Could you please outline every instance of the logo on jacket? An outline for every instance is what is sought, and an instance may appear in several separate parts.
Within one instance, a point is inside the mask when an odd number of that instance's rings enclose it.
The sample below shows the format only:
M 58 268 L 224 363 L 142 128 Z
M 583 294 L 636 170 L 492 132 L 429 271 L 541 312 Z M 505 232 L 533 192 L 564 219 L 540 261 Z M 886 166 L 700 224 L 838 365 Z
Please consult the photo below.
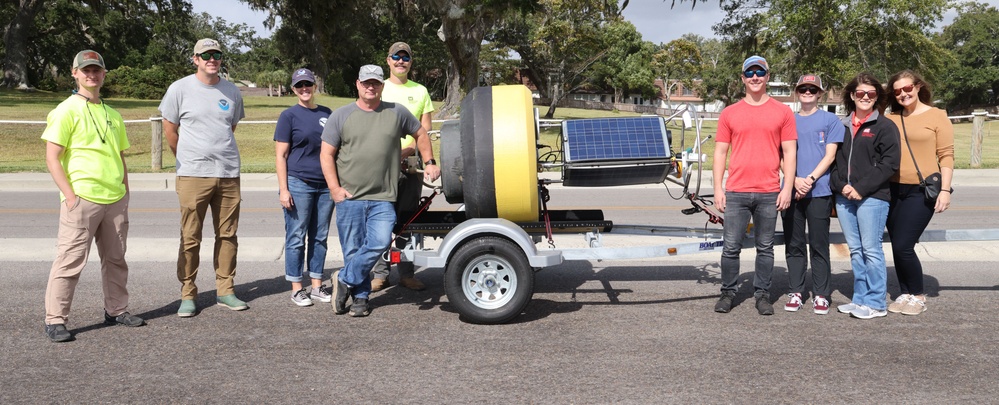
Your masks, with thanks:
M 327 120 L 328 118 L 323 117 L 325 118 L 320 118 L 319 123 L 322 127 L 325 127 L 325 125 L 327 122 Z
M 219 108 L 223 111 L 228 111 L 230 107 L 228 100 L 223 99 L 219 99 L 218 104 Z
M 871 131 L 870 128 L 865 128 L 861 135 L 863 137 L 874 137 L 874 135 Z

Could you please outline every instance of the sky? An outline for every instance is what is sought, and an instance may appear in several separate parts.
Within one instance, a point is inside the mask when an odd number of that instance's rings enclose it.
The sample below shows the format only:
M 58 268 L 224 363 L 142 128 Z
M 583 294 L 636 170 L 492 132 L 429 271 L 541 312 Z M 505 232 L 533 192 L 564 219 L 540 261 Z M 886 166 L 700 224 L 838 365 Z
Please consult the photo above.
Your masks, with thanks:
M 658 44 L 665 43 L 691 32 L 706 38 L 715 37 L 711 27 L 722 20 L 724 15 L 717 0 L 700 3 L 692 9 L 689 1 L 682 3 L 678 1 L 674 8 L 670 8 L 671 0 L 635 0 L 630 2 L 624 11 L 624 17 L 634 24 L 645 40 Z M 258 35 L 265 37 L 270 35 L 270 31 L 264 27 L 263 22 L 266 17 L 266 13 L 249 10 L 248 6 L 238 0 L 191 0 L 195 12 L 208 12 L 213 15 L 221 17 L 230 23 L 245 23 L 256 30 Z M 949 24 L 957 14 L 954 10 L 946 12 L 941 26 Z M 977 0 L 999 8 L 999 0 Z

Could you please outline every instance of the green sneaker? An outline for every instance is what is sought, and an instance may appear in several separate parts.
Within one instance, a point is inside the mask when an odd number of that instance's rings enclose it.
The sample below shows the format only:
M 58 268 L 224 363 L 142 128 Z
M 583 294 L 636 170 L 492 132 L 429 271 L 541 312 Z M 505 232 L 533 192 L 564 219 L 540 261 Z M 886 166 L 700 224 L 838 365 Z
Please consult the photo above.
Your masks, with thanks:
M 246 303 L 238 299 L 234 294 L 223 296 L 217 296 L 217 303 L 219 306 L 223 306 L 235 311 L 240 311 L 248 309 Z
M 196 305 L 194 299 L 182 299 L 177 314 L 180 317 L 191 317 L 195 316 L 196 312 Z

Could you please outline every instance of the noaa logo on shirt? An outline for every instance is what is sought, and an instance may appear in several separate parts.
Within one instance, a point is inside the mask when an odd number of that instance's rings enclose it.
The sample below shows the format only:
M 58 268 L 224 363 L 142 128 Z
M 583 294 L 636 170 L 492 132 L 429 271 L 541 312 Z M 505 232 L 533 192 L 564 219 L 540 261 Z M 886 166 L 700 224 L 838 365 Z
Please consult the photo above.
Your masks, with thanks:
M 219 99 L 218 104 L 219 108 L 223 111 L 228 111 L 230 107 L 229 101 L 224 99 Z
M 413 96 L 408 96 L 408 100 L 409 102 L 413 102 L 415 101 Z
M 322 127 L 325 127 L 326 121 L 327 123 L 327 118 L 323 117 L 325 118 L 320 118 L 319 123 Z

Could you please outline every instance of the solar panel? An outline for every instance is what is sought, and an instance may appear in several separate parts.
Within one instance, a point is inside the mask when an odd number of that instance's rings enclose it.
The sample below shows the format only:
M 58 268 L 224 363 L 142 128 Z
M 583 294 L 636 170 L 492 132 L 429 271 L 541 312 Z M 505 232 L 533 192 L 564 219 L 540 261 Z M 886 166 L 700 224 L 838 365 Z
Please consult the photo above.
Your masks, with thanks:
M 663 121 L 660 117 L 629 117 L 625 118 L 604 118 L 563 121 L 564 149 L 564 161 L 568 163 L 576 162 L 615 161 L 656 160 L 669 159 L 668 136 Z
M 563 185 L 590 187 L 661 183 L 672 170 L 670 144 L 670 134 L 660 117 L 605 118 L 563 121 L 563 157 Z

